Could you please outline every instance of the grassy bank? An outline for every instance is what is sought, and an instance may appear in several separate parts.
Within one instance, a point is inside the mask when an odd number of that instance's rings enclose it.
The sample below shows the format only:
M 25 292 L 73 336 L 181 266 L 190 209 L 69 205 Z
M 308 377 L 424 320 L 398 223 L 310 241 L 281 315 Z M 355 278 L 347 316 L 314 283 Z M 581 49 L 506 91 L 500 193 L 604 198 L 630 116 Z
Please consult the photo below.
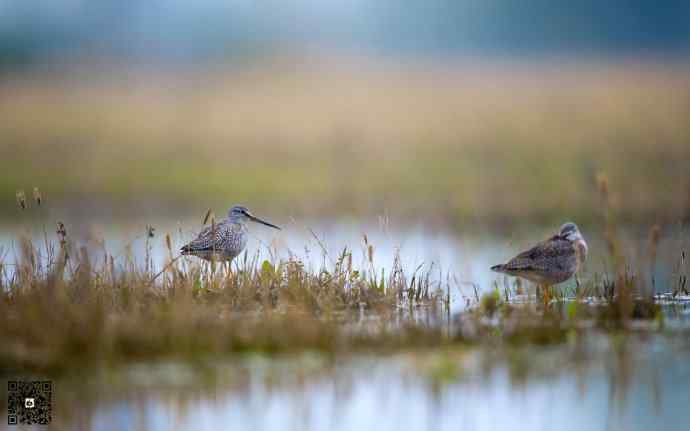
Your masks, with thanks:
M 157 205 L 188 213 L 241 201 L 254 208 L 296 216 L 396 213 L 401 218 L 416 218 L 420 213 L 453 223 L 472 221 L 498 222 L 562 220 L 564 214 L 582 221 L 593 220 L 597 213 L 595 177 L 598 172 L 608 173 L 621 217 L 629 221 L 676 220 L 690 213 L 690 122 L 690 75 L 685 64 L 621 63 L 553 64 L 485 63 L 385 65 L 362 61 L 325 63 L 275 62 L 243 69 L 188 72 L 184 74 L 144 71 L 69 70 L 6 78 L 0 90 L 0 169 L 5 174 L 1 187 L 0 214 L 9 219 L 15 216 L 11 195 L 38 185 L 53 205 L 134 215 Z
M 354 265 L 349 250 L 325 260 L 323 267 L 313 270 L 297 258 L 261 262 L 245 254 L 230 272 L 224 265 L 204 266 L 195 261 L 175 260 L 168 236 L 170 263 L 161 270 L 154 268 L 148 256 L 142 263 L 125 256 L 114 256 L 105 251 L 93 254 L 73 243 L 63 230 L 40 246 L 23 239 L 16 264 L 0 263 L 0 368 L 6 372 L 35 372 L 53 375 L 143 361 L 171 360 L 195 363 L 213 358 L 233 358 L 247 354 L 274 355 L 319 352 L 330 358 L 342 358 L 354 353 L 381 354 L 444 349 L 470 349 L 478 346 L 511 350 L 523 346 L 551 346 L 602 335 L 622 336 L 655 333 L 686 338 L 686 326 L 664 332 L 666 314 L 651 293 L 647 268 L 632 268 L 620 259 L 613 222 L 606 228 L 612 250 L 606 266 L 611 269 L 570 290 L 552 290 L 550 304 L 543 304 L 543 292 L 530 290 L 521 282 L 498 284 L 464 295 L 452 273 L 441 279 L 424 270 L 402 267 L 396 259 L 389 274 L 374 266 L 373 247 L 369 247 L 369 260 L 360 266 Z M 688 295 L 686 260 L 679 261 L 668 303 L 677 295 Z M 466 309 L 457 315 L 450 313 L 450 300 L 462 301 Z M 657 247 L 652 235 L 649 248 Z

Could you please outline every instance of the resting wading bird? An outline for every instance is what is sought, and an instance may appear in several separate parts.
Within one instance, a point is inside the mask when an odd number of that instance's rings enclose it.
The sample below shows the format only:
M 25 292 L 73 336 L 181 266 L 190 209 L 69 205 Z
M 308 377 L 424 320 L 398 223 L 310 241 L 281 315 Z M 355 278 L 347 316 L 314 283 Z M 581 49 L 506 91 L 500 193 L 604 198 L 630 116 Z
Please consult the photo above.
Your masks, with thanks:
M 523 278 L 533 282 L 543 287 L 544 304 L 547 305 L 549 301 L 549 287 L 566 281 L 576 274 L 586 259 L 588 250 L 587 244 L 575 223 L 570 222 L 562 225 L 558 233 L 552 237 L 519 254 L 506 263 L 490 267 L 494 271 Z
M 227 218 L 218 223 L 212 222 L 212 224 L 201 231 L 198 236 L 180 249 L 181 254 L 174 258 L 149 280 L 150 284 L 154 283 L 156 279 L 171 267 L 180 258 L 187 255 L 195 256 L 210 262 L 224 262 L 228 264 L 245 249 L 248 239 L 248 222 L 253 221 L 280 230 L 281 228 L 254 216 L 245 206 L 235 205 L 230 210 Z
M 230 262 L 243 251 L 246 246 L 248 238 L 248 229 L 247 225 L 249 221 L 259 223 L 280 230 L 279 227 L 256 217 L 245 207 L 240 205 L 235 205 L 230 210 L 226 219 L 207 227 L 199 233 L 197 237 L 180 249 L 182 255 L 192 255 L 208 261 L 225 261 Z

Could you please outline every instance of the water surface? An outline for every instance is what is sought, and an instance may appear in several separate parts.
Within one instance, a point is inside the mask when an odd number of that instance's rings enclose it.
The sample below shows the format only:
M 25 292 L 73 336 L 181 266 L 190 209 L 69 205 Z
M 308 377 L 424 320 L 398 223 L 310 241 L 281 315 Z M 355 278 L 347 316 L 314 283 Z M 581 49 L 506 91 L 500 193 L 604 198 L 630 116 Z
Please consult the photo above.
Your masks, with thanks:
M 684 429 L 690 421 L 690 340 L 673 332 L 687 328 L 689 308 L 677 303 L 667 309 L 666 332 L 647 331 L 640 335 L 591 337 L 584 349 L 572 342 L 497 354 L 488 346 L 459 352 L 414 352 L 378 356 L 358 355 L 328 359 L 308 352 L 296 357 L 247 356 L 217 359 L 199 367 L 165 361 L 132 365 L 82 376 L 64 376 L 55 381 L 55 429 L 115 430 L 128 429 L 179 429 L 394 430 L 420 429 L 645 430 L 662 423 L 665 429 Z M 421 265 L 422 271 L 431 269 L 436 285 L 446 288 L 449 275 L 458 281 L 451 284 L 451 319 L 426 319 L 417 311 L 410 318 L 452 325 L 475 286 L 483 292 L 507 281 L 487 268 L 552 233 L 553 227 L 537 227 L 506 234 L 423 225 L 399 226 L 389 222 L 312 222 L 303 224 L 287 221 L 280 232 L 253 225 L 248 250 L 269 261 L 296 255 L 314 270 L 330 266 L 346 246 L 353 254 L 354 265 L 369 269 L 364 234 L 374 247 L 374 267 L 389 273 L 397 254 L 408 275 Z M 146 223 L 116 223 L 106 226 L 91 225 L 80 230 L 67 226 L 77 244 L 87 246 L 96 262 L 108 251 L 121 263 L 130 256 L 141 266 L 148 242 L 156 269 L 168 260 L 164 233 L 171 233 L 175 247 L 190 239 L 200 227 L 198 221 L 159 221 L 153 238 L 145 239 Z M 658 291 L 670 290 L 677 275 L 689 269 L 678 266 L 680 251 L 687 248 L 689 236 L 678 228 L 663 232 L 653 270 Z M 601 233 L 584 230 L 592 252 L 582 275 L 583 282 L 610 268 Z M 649 266 L 645 228 L 625 230 L 622 241 L 631 264 Z M 16 239 L 21 227 L 3 227 L 0 239 L 8 264 L 19 254 Z M 35 242 L 43 243 L 41 232 L 30 232 Z

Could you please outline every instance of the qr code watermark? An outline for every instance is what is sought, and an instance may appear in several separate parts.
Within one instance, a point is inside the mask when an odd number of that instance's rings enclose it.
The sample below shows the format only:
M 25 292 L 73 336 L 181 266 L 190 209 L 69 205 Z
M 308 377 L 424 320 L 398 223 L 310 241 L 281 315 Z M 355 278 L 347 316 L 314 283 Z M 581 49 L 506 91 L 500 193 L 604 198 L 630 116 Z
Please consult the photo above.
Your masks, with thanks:
M 8 381 L 8 425 L 46 425 L 50 424 L 52 417 L 51 405 L 52 401 L 52 381 Z

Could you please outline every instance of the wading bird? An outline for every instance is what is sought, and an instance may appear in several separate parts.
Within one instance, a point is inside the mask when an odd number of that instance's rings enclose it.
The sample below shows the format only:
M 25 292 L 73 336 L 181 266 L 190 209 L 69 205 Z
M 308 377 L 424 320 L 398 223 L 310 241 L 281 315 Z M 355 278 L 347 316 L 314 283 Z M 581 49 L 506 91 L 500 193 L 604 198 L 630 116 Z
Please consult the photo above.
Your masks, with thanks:
M 586 243 L 576 224 L 570 222 L 562 225 L 556 235 L 519 254 L 506 263 L 490 267 L 494 271 L 523 278 L 543 286 L 545 306 L 549 302 L 549 287 L 566 281 L 576 274 L 587 256 L 588 248 Z
M 246 246 L 248 238 L 248 229 L 247 225 L 250 220 L 279 230 L 281 229 L 277 226 L 255 217 L 245 206 L 235 205 L 230 210 L 226 219 L 207 227 L 199 233 L 196 239 L 181 247 L 181 254 L 195 256 L 208 261 L 225 261 L 229 262 L 241 253 Z

